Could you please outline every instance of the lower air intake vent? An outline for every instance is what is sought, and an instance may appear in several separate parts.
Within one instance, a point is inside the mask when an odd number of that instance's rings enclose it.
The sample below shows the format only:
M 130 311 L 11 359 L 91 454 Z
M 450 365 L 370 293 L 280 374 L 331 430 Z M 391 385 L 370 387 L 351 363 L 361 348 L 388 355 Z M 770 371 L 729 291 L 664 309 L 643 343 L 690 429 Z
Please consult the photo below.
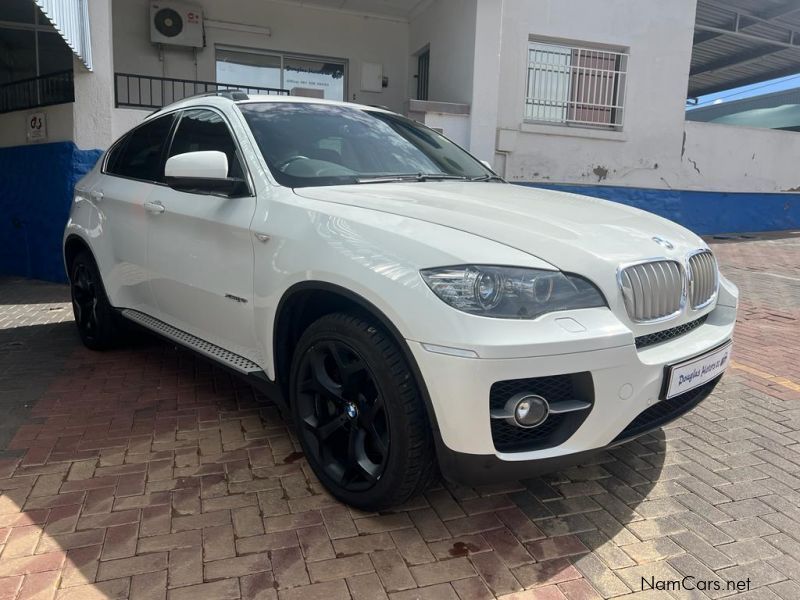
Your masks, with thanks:
M 501 452 L 519 452 L 537 450 L 553 447 L 563 443 L 572 436 L 591 411 L 594 399 L 593 385 L 591 374 L 587 372 L 574 374 L 499 381 L 493 384 L 490 393 L 490 410 L 494 413 L 503 410 L 510 399 L 519 394 L 528 394 L 540 396 L 546 399 L 550 408 L 550 414 L 541 425 L 531 428 L 520 427 L 511 419 L 491 418 L 491 430 L 495 448 Z
M 703 317 L 676 327 L 641 336 L 635 337 L 635 344 L 638 349 L 665 342 L 685 334 L 701 326 L 708 319 L 706 314 Z

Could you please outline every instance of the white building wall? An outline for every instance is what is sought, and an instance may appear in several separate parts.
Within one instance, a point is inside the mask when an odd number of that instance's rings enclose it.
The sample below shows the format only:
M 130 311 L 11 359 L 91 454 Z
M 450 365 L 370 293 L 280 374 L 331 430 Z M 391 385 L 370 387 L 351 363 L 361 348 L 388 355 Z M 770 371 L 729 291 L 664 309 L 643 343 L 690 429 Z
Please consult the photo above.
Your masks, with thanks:
M 113 88 L 114 59 L 111 51 L 112 43 L 112 0 L 88 0 L 93 63 L 91 73 L 76 57 L 74 61 L 74 86 L 75 90 L 74 117 L 74 142 L 81 149 L 106 148 L 110 141 L 109 136 L 112 128 L 114 95 Z
M 498 124 L 500 130 L 498 149 L 510 154 L 500 156 L 498 163 L 505 161 L 505 172 L 509 180 L 590 184 L 605 184 L 665 188 L 686 185 L 687 161 L 682 162 L 684 107 L 691 53 L 696 0 L 607 0 L 504 0 Z M 540 36 L 562 40 L 629 48 L 626 106 L 623 132 L 600 131 L 554 125 L 536 125 L 523 123 L 527 68 L 527 49 L 530 36 Z
M 800 192 L 800 171 L 797 167 L 797 160 L 800 155 L 800 133 L 788 131 L 749 128 L 700 122 L 685 122 L 686 137 L 684 159 L 681 163 L 681 170 L 673 175 L 680 180 L 679 188 L 693 190 L 739 192 Z
M 383 105 L 401 112 L 407 99 L 409 27 L 407 21 L 266 0 L 239 0 L 232 2 L 202 0 L 194 3 L 202 6 L 206 20 L 224 22 L 224 28 L 206 24 L 206 47 L 198 50 L 196 56 L 192 49 L 165 46 L 162 54 L 149 40 L 149 0 L 113 0 L 115 71 L 144 75 L 215 81 L 215 46 L 219 45 L 317 55 L 348 60 L 347 100 L 368 104 Z M 381 92 L 361 92 L 361 66 L 363 62 L 382 63 L 384 76 L 389 78 L 388 87 Z M 118 135 L 147 115 L 144 110 L 138 115 L 127 110 L 115 112 L 114 135 Z M 236 30 L 238 24 L 268 29 L 270 34 Z
M 476 29 L 474 39 L 475 53 L 473 69 L 473 84 L 471 107 L 470 140 L 469 149 L 477 158 L 493 163 L 496 135 L 496 120 L 500 107 L 499 100 L 505 93 L 502 89 L 501 71 L 503 55 L 504 15 L 506 0 L 480 0 L 477 7 Z
M 416 52 L 429 44 L 431 52 L 430 100 L 470 104 L 470 115 L 430 115 L 431 123 L 442 128 L 482 159 L 494 159 L 495 167 L 511 181 L 641 187 L 645 188 L 748 192 L 781 192 L 800 188 L 795 163 L 800 151 L 800 134 L 684 121 L 684 96 L 687 85 L 696 0 L 467 0 L 432 0 L 406 21 L 309 7 L 268 0 L 241 0 L 233 4 L 202 0 L 207 18 L 232 23 L 233 29 L 207 28 L 207 47 L 198 51 L 196 65 L 192 49 L 165 48 L 162 58 L 149 40 L 148 0 L 89 0 L 95 64 L 91 74 L 76 60 L 76 103 L 43 108 L 48 120 L 48 142 L 74 140 L 80 148 L 103 148 L 146 116 L 149 110 L 113 109 L 113 71 L 212 80 L 215 72 L 214 45 L 219 44 L 340 57 L 349 60 L 349 99 L 404 111 L 408 99 L 416 94 Z M 534 36 L 623 47 L 630 50 L 624 129 L 618 132 L 523 123 L 529 37 Z M 25 144 L 25 123 L 32 110 L 0 115 L 0 148 Z M 363 61 L 382 63 L 390 85 L 380 93 L 360 92 L 360 68 Z M 268 28 L 271 34 L 236 31 L 236 23 Z
M 111 129 L 113 101 L 113 63 L 111 50 L 111 0 L 87 0 L 92 37 L 92 48 L 95 58 L 92 72 L 88 71 L 82 61 L 75 56 L 73 60 L 75 102 L 7 113 L 0 115 L 0 147 L 12 147 L 26 144 L 27 121 L 32 113 L 42 112 L 46 115 L 47 129 L 47 138 L 38 143 L 73 141 L 80 149 L 90 149 L 106 147 Z
M 426 47 L 430 47 L 429 101 L 471 104 L 473 89 L 473 67 L 476 53 L 475 36 L 478 0 L 434 0 L 420 12 L 412 16 L 409 23 L 409 51 L 410 56 L 409 73 L 408 98 L 416 98 L 417 79 L 413 77 L 417 72 L 416 55 Z M 495 0 L 480 0 L 481 3 Z
M 44 112 L 47 120 L 47 139 L 40 143 L 72 141 L 74 133 L 73 122 L 73 104 L 62 104 L 43 108 L 0 114 L 0 148 L 26 145 L 27 121 L 32 113 Z

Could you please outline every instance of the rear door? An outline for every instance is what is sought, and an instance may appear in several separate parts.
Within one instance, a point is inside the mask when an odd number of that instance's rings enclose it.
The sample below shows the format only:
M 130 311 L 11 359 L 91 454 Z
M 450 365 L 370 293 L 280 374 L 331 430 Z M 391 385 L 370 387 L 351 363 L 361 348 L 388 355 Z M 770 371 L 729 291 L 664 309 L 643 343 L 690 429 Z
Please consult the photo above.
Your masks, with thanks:
M 146 216 L 145 205 L 150 195 L 163 184 L 163 157 L 174 121 L 174 115 L 170 114 L 147 122 L 131 131 L 117 142 L 110 151 L 104 166 L 104 174 L 88 194 L 96 204 L 102 217 L 101 222 L 96 224 L 107 238 L 113 256 L 102 275 L 107 292 L 113 305 L 122 308 L 132 308 L 152 315 L 156 309 L 147 266 L 147 234 L 148 220 Z
M 250 226 L 256 207 L 256 196 L 251 193 L 238 197 L 227 197 L 219 194 L 186 192 L 163 187 L 151 194 L 150 203 L 161 207 L 158 212 L 149 212 L 148 247 L 148 264 L 152 277 L 152 287 L 162 320 L 178 328 L 256 362 L 261 362 L 257 354 L 253 314 L 253 245 Z M 225 116 L 219 111 L 209 108 L 196 108 L 182 111 L 166 158 L 188 152 L 214 150 L 224 152 L 228 158 L 229 177 L 247 177 L 242 156 Z

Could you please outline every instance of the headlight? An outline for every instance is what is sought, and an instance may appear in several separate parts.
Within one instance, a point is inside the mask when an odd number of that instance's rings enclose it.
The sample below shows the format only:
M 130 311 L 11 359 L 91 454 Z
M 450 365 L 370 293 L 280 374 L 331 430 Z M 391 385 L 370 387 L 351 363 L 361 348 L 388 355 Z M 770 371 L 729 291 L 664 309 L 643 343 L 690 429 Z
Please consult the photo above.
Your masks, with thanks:
M 606 306 L 606 302 L 598 289 L 590 282 L 578 276 L 555 271 L 495 266 L 465 265 L 421 270 L 421 276 L 436 295 L 452 307 L 468 313 L 497 318 L 532 319 L 549 312 Z

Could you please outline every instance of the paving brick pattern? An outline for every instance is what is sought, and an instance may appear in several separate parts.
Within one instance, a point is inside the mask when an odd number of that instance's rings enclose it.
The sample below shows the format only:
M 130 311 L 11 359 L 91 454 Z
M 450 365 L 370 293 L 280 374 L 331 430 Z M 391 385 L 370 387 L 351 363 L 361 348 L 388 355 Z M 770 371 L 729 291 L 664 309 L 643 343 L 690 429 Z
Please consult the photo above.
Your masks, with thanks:
M 588 464 L 540 478 L 474 489 L 440 484 L 391 513 L 370 515 L 341 505 L 328 496 L 310 472 L 297 443 L 275 408 L 245 385 L 184 352 L 157 342 L 141 343 L 129 349 L 99 354 L 83 349 L 76 338 L 63 287 L 7 280 L 0 282 L 0 411 L 15 416 L 0 464 L 0 600 L 28 598 L 230 599 L 474 599 L 493 598 L 572 600 L 624 596 L 640 598 L 715 598 L 736 596 L 726 582 L 751 581 L 741 598 L 800 598 L 800 326 L 800 238 L 786 237 L 718 243 L 714 247 L 727 274 L 742 286 L 743 301 L 733 367 L 711 398 L 684 418 L 659 431 L 597 457 Z M 688 575 L 708 590 L 642 590 L 642 580 L 676 581 Z

